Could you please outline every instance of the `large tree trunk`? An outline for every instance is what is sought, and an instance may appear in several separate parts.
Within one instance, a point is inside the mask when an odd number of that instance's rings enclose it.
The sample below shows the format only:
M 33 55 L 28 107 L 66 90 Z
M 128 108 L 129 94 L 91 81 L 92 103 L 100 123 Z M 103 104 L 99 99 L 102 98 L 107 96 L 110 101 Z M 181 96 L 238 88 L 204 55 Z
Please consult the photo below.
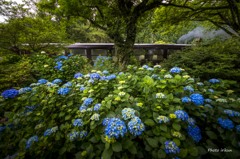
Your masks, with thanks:
M 125 31 L 126 29 L 126 34 L 125 38 L 119 38 L 120 36 L 121 35 L 115 34 L 116 36 L 114 37 L 115 49 L 117 54 L 118 64 L 122 70 L 123 69 L 124 69 L 126 65 L 130 64 L 133 62 L 130 60 L 134 59 L 132 58 L 134 55 L 134 45 L 136 37 L 136 32 L 137 26 L 136 28 L 137 22 L 137 17 L 135 17 L 131 16 L 131 17 L 125 19 L 126 26 Z

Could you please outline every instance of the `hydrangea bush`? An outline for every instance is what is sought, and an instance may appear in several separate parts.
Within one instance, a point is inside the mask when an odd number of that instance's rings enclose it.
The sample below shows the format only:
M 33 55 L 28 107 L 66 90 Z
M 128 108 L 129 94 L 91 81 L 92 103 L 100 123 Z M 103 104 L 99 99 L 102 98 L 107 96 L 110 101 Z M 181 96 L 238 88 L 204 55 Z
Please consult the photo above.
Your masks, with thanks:
M 151 67 L 145 65 L 144 67 L 128 66 L 127 71 L 110 74 L 105 71 L 93 70 L 87 74 L 76 72 L 69 81 L 63 83 L 61 79 L 50 80 L 46 79 L 39 79 L 38 83 L 31 84 L 26 91 L 22 91 L 10 89 L 2 92 L 0 109 L 9 120 L 0 126 L 0 140 L 1 158 L 10 155 L 16 155 L 20 158 L 100 158 L 106 159 L 115 158 L 177 158 L 216 157 L 237 158 L 240 153 L 240 140 L 239 136 L 240 130 L 240 107 L 240 99 L 230 90 L 225 90 L 224 82 L 220 80 L 212 80 L 201 82 L 190 77 L 182 68 L 174 67 L 168 71 L 163 69 L 158 65 Z M 223 148 L 230 149 L 232 153 L 211 153 L 208 149 L 221 149 Z

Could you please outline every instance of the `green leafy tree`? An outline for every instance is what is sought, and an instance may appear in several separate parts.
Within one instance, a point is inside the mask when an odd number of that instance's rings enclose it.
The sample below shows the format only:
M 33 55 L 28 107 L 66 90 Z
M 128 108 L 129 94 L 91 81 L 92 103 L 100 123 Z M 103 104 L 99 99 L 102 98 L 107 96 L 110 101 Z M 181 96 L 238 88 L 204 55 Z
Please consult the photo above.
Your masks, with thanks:
M 135 42 L 137 33 L 138 22 L 140 18 L 144 16 L 147 12 L 152 10 L 160 6 L 180 6 L 184 7 L 184 4 L 177 5 L 178 1 L 152 0 L 115 0 L 92 0 L 88 1 L 78 0 L 73 0 L 69 1 L 63 0 L 41 0 L 38 5 L 46 12 L 51 13 L 60 17 L 81 17 L 87 20 L 97 27 L 105 31 L 108 36 L 113 40 L 115 44 L 115 48 L 117 52 L 118 59 L 118 63 L 123 66 L 128 63 L 131 56 L 133 52 L 133 46 Z

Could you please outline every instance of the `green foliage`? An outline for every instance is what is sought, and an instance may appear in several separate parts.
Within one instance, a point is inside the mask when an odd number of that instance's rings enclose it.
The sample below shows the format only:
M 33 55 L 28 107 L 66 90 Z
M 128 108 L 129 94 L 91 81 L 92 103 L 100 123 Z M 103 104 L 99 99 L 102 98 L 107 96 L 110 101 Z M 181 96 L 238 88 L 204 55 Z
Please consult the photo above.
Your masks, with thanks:
M 161 64 L 165 67 L 169 68 L 174 65 L 184 68 L 192 75 L 196 77 L 199 77 L 204 80 L 212 78 L 219 78 L 227 80 L 234 80 L 239 82 L 240 76 L 240 69 L 239 65 L 240 61 L 240 51 L 239 53 L 240 47 L 239 38 L 233 38 L 225 41 L 212 41 L 207 44 L 197 45 L 185 50 L 171 54 L 167 60 Z
M 58 66 L 57 65 L 57 63 L 56 59 L 61 56 L 50 57 L 46 54 L 36 54 L 32 56 L 31 57 L 32 64 L 31 69 L 31 71 L 35 78 L 36 79 L 38 79 L 43 78 L 51 81 L 57 78 L 58 78 L 64 81 L 68 81 L 68 80 L 72 79 L 73 75 L 78 72 L 86 73 L 89 69 L 91 65 L 88 62 L 87 58 L 83 57 L 80 55 L 75 55 L 69 56 L 67 60 L 59 60 L 62 61 L 62 69 L 60 70 L 54 67 Z
M 1 82 L 0 89 L 1 91 L 12 87 L 20 88 L 33 82 L 34 78 L 31 74 L 31 61 L 26 57 L 22 57 L 18 55 L 9 54 L 5 54 L 1 53 L 0 56 L 0 84 Z
M 57 51 L 62 49 L 62 47 L 60 43 L 64 42 L 65 34 L 64 30 L 64 26 L 56 22 L 52 21 L 49 17 L 42 18 L 36 17 L 34 18 L 30 17 L 26 17 L 22 18 L 17 18 L 8 20 L 6 23 L 1 23 L 0 26 L 0 31 L 1 35 L 0 40 L 0 45 L 1 43 L 0 49 L 6 51 L 10 51 L 17 54 L 28 54 L 30 53 L 43 51 L 50 52 L 54 51 L 57 52 Z
M 178 73 L 169 72 L 157 65 L 152 68 L 148 66 L 140 67 L 129 65 L 126 71 L 121 73 L 115 72 L 116 78 L 106 79 L 97 79 L 96 73 L 101 76 L 105 76 L 102 71 L 93 70 L 88 74 L 68 81 L 72 83 L 71 87 L 63 84 L 50 85 L 46 84 L 32 85 L 32 91 L 24 93 L 13 99 L 5 99 L 1 96 L 0 110 L 10 119 L 0 126 L 8 125 L 7 126 L 0 134 L 0 138 L 1 158 L 17 153 L 19 158 L 62 158 L 105 158 L 170 158 L 175 157 L 184 158 L 209 157 L 227 158 L 230 153 L 222 153 L 218 156 L 214 153 L 207 152 L 209 148 L 226 148 L 232 150 L 231 157 L 235 158 L 239 158 L 239 133 L 235 128 L 231 130 L 227 130 L 221 127 L 217 121 L 219 117 L 231 119 L 235 125 L 240 124 L 239 116 L 233 117 L 228 117 L 224 110 L 228 109 L 239 111 L 239 98 L 231 92 L 226 92 L 226 87 L 224 81 L 213 84 L 207 81 L 200 85 L 198 80 L 194 80 L 186 72 L 182 70 Z M 103 126 L 103 121 L 106 117 L 110 118 L 114 117 L 122 120 L 127 126 L 127 133 L 118 138 L 106 136 L 106 126 Z M 189 121 L 184 121 L 175 115 L 175 110 L 185 110 L 189 116 L 196 121 L 195 125 L 200 127 L 202 139 L 198 142 L 194 142 L 192 138 L 187 131 L 189 125 Z M 123 117 L 123 108 L 130 108 L 135 111 L 133 115 L 138 117 L 144 126 L 143 132 L 136 136 L 132 134 L 129 127 L 131 119 Z M 194 89 L 194 93 L 201 93 L 206 100 L 208 98 L 212 100 L 210 103 L 206 102 L 198 106 L 194 105 L 194 101 L 185 103 L 181 101 L 182 97 L 189 96 L 193 93 L 184 89 L 185 86 L 190 86 Z M 173 141 L 180 148 L 180 152 L 175 154 L 168 154 L 165 147 L 166 141 Z M 32 142 L 29 149 L 25 149 L 27 148 L 30 136 L 38 135 L 38 141 Z M 70 133 L 87 131 L 87 135 L 74 138 Z M 82 126 L 74 126 L 75 119 L 82 119 Z M 70 88 L 65 95 L 61 95 L 60 88 Z M 49 134 L 45 134 L 48 128 L 56 128 Z M 94 109 L 95 104 L 102 104 L 99 110 Z M 86 98 L 93 98 L 92 102 L 86 104 Z M 120 131 L 125 128 L 121 127 L 121 129 L 116 129 L 113 131 Z M 10 123 L 14 124 L 12 128 L 8 127 Z M 213 88 L 214 92 L 206 91 Z M 28 106 L 33 106 L 31 110 Z M 135 132 L 138 127 L 134 127 Z M 83 90 L 79 88 L 86 88 Z M 131 114 L 124 114 L 127 116 Z

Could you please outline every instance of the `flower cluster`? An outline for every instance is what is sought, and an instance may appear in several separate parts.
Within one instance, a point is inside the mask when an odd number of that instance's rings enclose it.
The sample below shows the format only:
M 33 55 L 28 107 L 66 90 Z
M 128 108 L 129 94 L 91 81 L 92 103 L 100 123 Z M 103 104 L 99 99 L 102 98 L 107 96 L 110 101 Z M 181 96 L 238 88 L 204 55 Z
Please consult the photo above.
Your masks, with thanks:
M 157 119 L 160 124 L 162 123 L 166 123 L 169 122 L 169 118 L 165 116 L 159 116 Z
M 195 125 L 189 125 L 187 129 L 188 135 L 196 142 L 198 142 L 202 139 L 201 132 L 199 127 Z
M 67 95 L 69 93 L 70 89 L 68 88 L 62 88 L 58 89 L 58 94 L 61 95 Z
M 212 101 L 212 100 L 208 98 L 204 100 L 206 103 L 211 103 Z
M 83 87 L 82 85 L 80 88 L 80 91 L 84 91 L 85 89 L 84 85 Z
M 184 121 L 188 120 L 189 116 L 188 115 L 185 111 L 181 110 L 178 110 L 174 112 L 174 113 L 178 119 L 182 119 L 180 120 Z
M 62 80 L 60 79 L 56 79 L 51 82 L 54 84 L 61 84 L 62 82 Z
M 94 80 L 97 79 L 95 80 L 101 79 L 101 76 L 97 73 L 91 73 L 90 75 L 90 79 Z
M 79 73 L 76 73 L 74 76 L 74 78 L 77 78 L 75 79 L 83 77 L 83 73 L 82 75 L 79 71 Z
M 62 61 L 58 61 L 57 60 L 56 65 L 54 68 L 60 71 L 64 70 L 62 68 L 62 65 L 63 67 Z
M 183 103 L 187 103 L 191 102 L 191 99 L 188 97 L 185 97 L 181 98 L 181 100 Z
M 44 132 L 44 136 L 49 136 L 53 133 L 54 133 L 58 130 L 58 126 L 53 127 L 48 129 Z
M 226 114 L 230 117 L 240 117 L 240 113 L 239 112 L 228 109 L 225 109 L 224 112 Z
M 194 88 L 191 87 L 193 86 L 185 86 L 184 89 L 186 91 L 188 91 L 192 93 L 194 92 Z
M 111 75 L 105 77 L 106 79 L 104 80 L 111 80 L 116 79 L 116 75 L 115 74 L 111 74 Z
M 59 56 L 56 58 L 55 57 L 55 61 L 67 60 L 69 58 L 66 56 L 63 55 Z
M 188 118 L 187 122 L 188 122 L 189 125 L 195 125 L 196 121 L 192 118 Z
M 222 128 L 227 129 L 233 129 L 234 128 L 234 124 L 233 123 L 230 119 L 226 119 L 218 118 L 218 122 Z
M 33 89 L 30 87 L 24 87 L 26 88 L 22 88 L 18 90 L 19 92 L 19 94 L 23 94 L 27 92 L 29 92 Z
M 103 66 L 105 62 L 111 60 L 111 57 L 103 56 L 98 56 L 95 61 L 94 64 L 94 66 L 100 65 L 98 66 Z
M 237 125 L 236 128 L 237 132 L 240 133 L 240 125 Z
M 220 81 L 220 80 L 213 78 L 214 79 L 210 79 L 209 82 L 213 84 L 221 82 Z
M 64 84 L 63 87 L 71 87 L 72 86 L 72 82 L 68 82 Z
M 180 149 L 179 148 L 174 141 L 166 141 L 165 144 L 165 152 L 168 154 L 173 154 L 180 153 Z
M 95 105 L 93 109 L 94 111 L 98 111 L 100 109 L 101 105 L 102 104 L 99 103 L 95 104 Z
M 174 77 L 173 76 L 169 74 L 167 74 L 163 77 L 166 79 L 170 79 Z
M 156 98 L 166 98 L 165 94 L 161 93 L 157 93 L 156 96 Z
M 78 127 L 83 126 L 83 122 L 82 119 L 75 119 L 73 122 L 73 126 Z
M 105 136 L 108 136 L 110 138 L 114 138 L 118 139 L 121 135 L 122 137 L 127 133 L 127 129 L 126 126 L 124 122 L 118 118 L 110 118 L 109 120 L 105 120 L 104 125 L 106 124 L 105 132 Z
M 102 73 L 106 75 L 107 74 L 108 74 L 110 73 L 106 70 L 105 69 Z
M 197 106 L 205 104 L 204 103 L 204 97 L 200 94 L 196 93 L 191 95 L 190 94 L 190 98 L 193 103 Z
M 98 121 L 100 116 L 98 113 L 94 113 L 91 117 L 90 120 Z
M 124 108 L 122 111 L 122 116 L 124 120 L 127 120 L 132 118 L 135 117 L 135 110 L 131 108 Z
M 8 90 L 4 90 L 6 91 L 2 92 L 1 96 L 5 99 L 15 98 L 19 93 L 19 91 L 15 89 L 10 89 Z
M 129 131 L 132 135 L 137 136 L 141 135 L 144 130 L 145 130 L 145 126 L 144 125 L 139 117 L 135 117 L 131 119 L 128 123 L 128 127 Z
M 45 79 L 41 79 L 37 81 L 39 82 L 37 83 L 44 84 L 45 84 L 49 81 Z
M 90 105 L 93 101 L 93 99 L 91 98 L 86 98 L 83 103 L 84 106 L 86 106 Z
M 37 137 L 36 135 L 31 137 L 27 140 L 26 145 L 26 149 L 29 149 L 33 143 L 34 142 L 38 142 L 38 135 Z
M 70 141 L 73 141 L 77 139 L 78 138 L 83 138 L 87 136 L 87 131 L 84 130 L 79 132 L 80 131 L 74 131 L 76 130 L 72 131 L 69 135 L 68 134 Z
M 181 68 L 177 67 L 174 67 L 170 69 L 170 73 L 180 73 L 181 72 Z

